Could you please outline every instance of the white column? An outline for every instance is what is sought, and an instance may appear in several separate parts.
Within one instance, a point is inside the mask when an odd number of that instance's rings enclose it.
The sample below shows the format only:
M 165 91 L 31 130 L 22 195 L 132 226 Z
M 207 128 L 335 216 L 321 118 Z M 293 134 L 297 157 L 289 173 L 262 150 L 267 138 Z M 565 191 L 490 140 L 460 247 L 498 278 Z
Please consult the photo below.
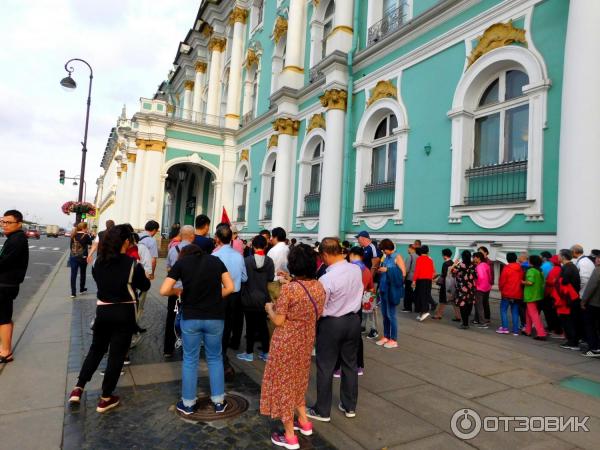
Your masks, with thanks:
M 135 208 L 133 208 L 133 190 L 135 174 L 136 161 L 135 154 L 128 154 L 127 172 L 127 176 L 125 186 L 125 208 L 123 211 L 122 218 L 124 222 L 128 223 L 132 223 L 132 213 Z
M 196 73 L 195 78 L 193 94 L 193 100 L 192 105 L 193 115 L 192 120 L 195 122 L 199 122 L 201 119 L 202 107 L 202 89 L 204 85 L 205 81 L 206 73 L 206 66 L 207 66 L 205 62 L 198 61 L 195 66 Z
M 162 218 L 162 214 L 159 210 L 159 205 L 161 198 L 159 193 L 161 186 L 161 169 L 163 158 L 163 153 L 164 147 L 160 141 L 149 141 L 152 142 L 151 146 L 147 144 L 147 148 L 145 154 L 145 174 L 141 202 L 141 210 L 140 221 L 142 227 L 149 220 L 155 220 L 159 222 Z
M 187 120 L 191 120 L 192 116 L 192 107 L 193 97 L 194 81 L 186 80 L 184 83 L 183 111 L 182 118 Z
M 344 132 L 346 101 L 347 96 L 345 91 L 333 89 L 325 92 L 321 99 L 322 104 L 328 108 L 326 119 L 326 135 L 322 169 L 321 192 L 319 212 L 319 226 L 318 239 L 320 240 L 326 237 L 339 236 L 340 230 L 342 194 L 342 171 L 344 151 Z
M 249 112 L 253 109 L 253 80 L 246 80 L 244 84 L 244 88 L 243 111 L 243 116 Z
M 279 87 L 287 86 L 296 89 L 301 88 L 304 84 L 304 68 L 306 21 L 307 4 L 306 0 L 291 0 L 289 10 L 285 66 L 280 76 Z
M 349 52 L 352 47 L 353 21 L 353 14 L 354 0 L 336 0 L 335 4 L 334 23 L 334 27 L 330 35 L 327 40 L 327 54 L 329 54 L 336 50 L 339 50 L 345 53 Z
M 146 151 L 138 146 L 136 154 L 136 160 L 133 180 L 132 181 L 132 199 L 130 207 L 130 222 L 134 229 L 143 229 L 143 224 L 141 224 L 142 208 L 141 200 L 142 198 L 144 173 Z
M 226 111 L 225 127 L 229 128 L 238 129 L 240 120 L 240 104 L 242 76 L 243 50 L 243 45 L 245 25 L 248 13 L 247 10 L 236 7 L 233 11 L 230 20 L 234 25 L 231 52 L 231 58 Z
M 219 215 L 222 211 L 222 207 L 225 207 L 230 220 L 235 220 L 233 208 L 234 208 L 234 189 L 235 169 L 237 161 L 235 149 L 233 148 L 226 148 L 224 154 L 221 171 L 221 202 L 218 208 Z
M 600 2 L 593 0 L 577 0 L 570 2 L 568 24 L 565 49 L 562 100 L 559 167 L 557 243 L 558 248 L 567 248 L 576 243 L 581 244 L 586 251 L 600 247 L 600 236 L 597 231 L 600 220 L 600 210 L 594 199 L 597 188 L 598 171 L 600 167 L 600 152 L 597 147 L 600 140 L 600 85 L 597 80 L 600 68 Z
M 291 221 L 292 215 L 294 176 L 293 171 L 294 167 L 296 143 L 299 123 L 293 119 L 280 118 L 275 121 L 274 128 L 279 134 L 273 198 L 272 221 L 272 227 L 280 226 L 289 232 L 291 229 Z
M 207 105 L 206 114 L 210 117 L 207 117 L 207 123 L 215 125 L 218 124 L 217 116 L 219 115 L 220 78 L 221 77 L 222 53 L 225 47 L 226 41 L 224 38 L 212 38 L 209 44 L 209 51 L 211 52 L 211 56 L 209 76 L 209 86 L 207 98 Z
M 122 213 L 125 206 L 124 203 L 124 185 L 126 174 L 119 166 L 117 173 L 117 182 L 116 186 L 114 214 L 114 219 L 116 223 L 122 223 Z

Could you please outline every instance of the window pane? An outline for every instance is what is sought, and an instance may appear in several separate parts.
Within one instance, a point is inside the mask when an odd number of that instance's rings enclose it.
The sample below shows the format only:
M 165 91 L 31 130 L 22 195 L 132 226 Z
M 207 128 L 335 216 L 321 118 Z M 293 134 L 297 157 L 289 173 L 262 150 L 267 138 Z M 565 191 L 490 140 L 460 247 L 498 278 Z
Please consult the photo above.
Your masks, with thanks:
M 495 103 L 499 101 L 498 93 L 499 95 L 499 79 L 497 79 L 489 85 L 484 92 L 480 101 L 479 106 L 483 106 Z
M 379 139 L 387 136 L 387 117 L 381 121 L 376 130 L 375 134 L 374 139 Z
M 333 0 L 331 0 L 327 6 L 326 11 L 324 17 L 327 18 L 328 18 L 334 14 L 335 10 L 335 1 Z
M 526 160 L 528 156 L 528 127 L 529 105 L 527 104 L 506 111 L 505 122 L 505 162 Z
M 320 164 L 316 164 L 311 166 L 310 192 L 312 194 L 321 192 L 320 191 L 320 182 L 321 170 L 321 166 Z
M 390 12 L 390 10 L 394 10 L 398 8 L 398 0 L 384 0 L 383 4 L 383 8 L 384 14 Z
M 388 171 L 387 182 L 395 182 L 396 172 L 397 150 L 397 142 L 393 142 L 388 145 Z
M 274 190 L 275 178 L 273 175 L 270 179 L 270 185 L 269 200 L 272 201 L 273 201 Z
M 313 153 L 312 160 L 320 158 L 321 154 L 321 147 L 322 143 L 320 142 L 319 142 L 316 147 Z
M 386 146 L 381 146 L 373 149 L 372 154 L 372 183 L 376 184 L 385 183 L 386 154 Z
M 524 95 L 522 91 L 523 87 L 529 83 L 528 75 L 521 71 L 514 70 L 506 72 L 506 92 L 505 99 L 508 100 L 514 98 L 519 97 Z
M 241 203 L 244 207 L 246 204 L 247 192 L 248 186 L 249 185 L 245 184 L 243 185 L 243 189 Z
M 499 128 L 500 120 L 500 114 L 496 113 L 488 116 L 476 119 L 475 134 L 474 167 L 478 167 L 498 163 L 499 145 L 500 132 Z
M 389 135 L 391 135 L 392 134 L 394 129 L 398 127 L 398 122 L 396 116 L 392 114 L 390 117 Z

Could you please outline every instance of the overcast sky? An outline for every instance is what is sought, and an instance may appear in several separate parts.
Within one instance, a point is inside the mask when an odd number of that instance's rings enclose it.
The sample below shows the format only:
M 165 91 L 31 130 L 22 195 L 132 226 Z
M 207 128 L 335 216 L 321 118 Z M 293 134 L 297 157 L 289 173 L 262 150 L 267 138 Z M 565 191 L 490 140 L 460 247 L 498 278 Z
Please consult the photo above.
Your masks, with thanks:
M 139 109 L 139 97 L 152 95 L 171 67 L 179 44 L 193 24 L 201 0 L 3 0 L 0 27 L 3 42 L 0 48 L 0 215 L 7 209 L 18 208 L 29 218 L 45 223 L 65 225 L 74 221 L 74 216 L 65 216 L 59 208 L 65 201 L 77 199 L 78 189 L 67 180 L 64 186 L 58 182 L 60 168 L 70 176 L 79 175 L 89 72 L 85 65 L 76 65 L 73 77 L 79 85 L 75 91 L 65 92 L 58 83 L 66 74 L 63 64 L 72 57 L 83 58 L 93 66 L 94 73 L 86 171 L 87 201 L 93 201 L 96 187 L 95 182 L 101 171 L 99 166 L 110 130 L 114 125 L 124 103 L 129 117 Z

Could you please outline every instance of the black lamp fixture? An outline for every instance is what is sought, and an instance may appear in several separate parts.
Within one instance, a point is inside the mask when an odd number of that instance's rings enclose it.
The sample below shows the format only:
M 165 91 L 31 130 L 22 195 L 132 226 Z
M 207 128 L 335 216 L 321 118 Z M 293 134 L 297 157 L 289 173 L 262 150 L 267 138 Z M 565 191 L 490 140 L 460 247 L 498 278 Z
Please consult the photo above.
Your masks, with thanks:
M 69 75 L 60 81 L 60 85 L 67 90 L 71 90 L 76 88 L 78 86 L 77 85 L 74 79 L 72 78 L 70 72 Z

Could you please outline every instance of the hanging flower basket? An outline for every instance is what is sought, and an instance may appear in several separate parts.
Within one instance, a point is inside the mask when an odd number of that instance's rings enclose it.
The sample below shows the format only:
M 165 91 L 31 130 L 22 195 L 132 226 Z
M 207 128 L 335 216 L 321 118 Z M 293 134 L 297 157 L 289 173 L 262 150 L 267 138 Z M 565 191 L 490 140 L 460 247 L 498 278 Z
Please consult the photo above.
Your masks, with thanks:
M 93 204 L 86 202 L 81 202 L 69 201 L 62 205 L 61 209 L 63 213 L 68 215 L 72 213 L 79 214 L 84 214 L 92 216 L 95 216 L 96 212 L 96 208 Z

